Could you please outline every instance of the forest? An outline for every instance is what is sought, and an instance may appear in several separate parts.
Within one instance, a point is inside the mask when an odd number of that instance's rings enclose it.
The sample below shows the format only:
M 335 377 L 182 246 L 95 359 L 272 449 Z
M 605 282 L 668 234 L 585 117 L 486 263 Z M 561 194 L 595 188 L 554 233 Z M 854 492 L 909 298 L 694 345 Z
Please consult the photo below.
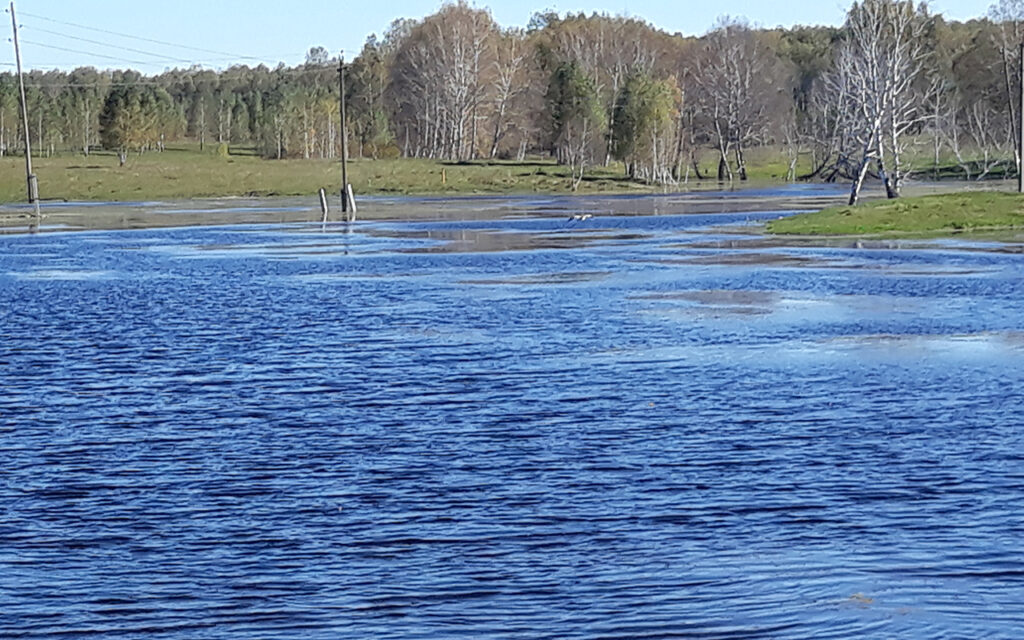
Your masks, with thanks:
M 866 0 L 851 5 L 844 25 L 764 29 L 737 18 L 723 18 L 703 37 L 669 34 L 636 17 L 535 13 L 526 28 L 502 28 L 485 9 L 455 0 L 422 20 L 396 19 L 381 37 L 371 36 L 356 57 L 344 61 L 350 156 L 362 158 L 418 157 L 458 162 L 546 155 L 569 167 L 576 185 L 591 167 L 618 161 L 632 180 L 669 185 L 694 179 L 742 180 L 747 178 L 749 151 L 770 146 L 785 160 L 789 179 L 850 180 L 852 202 L 868 175 L 882 180 L 890 197 L 898 197 L 903 181 L 915 171 L 974 180 L 1015 175 L 1020 169 L 1018 100 L 1024 0 L 999 0 L 984 17 L 966 22 L 948 21 L 914 1 Z M 338 158 L 341 152 L 339 57 L 315 46 L 300 66 L 173 69 L 150 77 L 131 70 L 30 71 L 25 76 L 33 154 L 90 153 L 101 148 L 126 153 L 159 153 L 169 143 L 186 140 L 225 154 L 236 148 L 247 148 L 266 158 Z M 21 153 L 24 143 L 19 119 L 17 75 L 0 73 L 0 154 Z M 710 172 L 700 158 L 714 157 Z

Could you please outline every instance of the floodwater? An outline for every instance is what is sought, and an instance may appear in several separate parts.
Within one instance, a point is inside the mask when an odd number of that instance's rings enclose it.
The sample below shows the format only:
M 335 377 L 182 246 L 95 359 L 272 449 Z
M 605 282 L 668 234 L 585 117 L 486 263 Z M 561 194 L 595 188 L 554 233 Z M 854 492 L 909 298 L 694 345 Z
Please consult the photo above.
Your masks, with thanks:
M 43 234 L 0 238 L 0 638 L 523 638 L 1019 638 L 1024 624 L 1024 257 L 1017 242 L 956 241 L 810 244 L 760 238 L 750 224 L 776 213 L 678 213 L 670 207 L 615 216 L 615 199 L 590 220 L 568 221 L 573 199 L 558 207 L 483 220 L 444 219 L 321 226 L 297 223 Z

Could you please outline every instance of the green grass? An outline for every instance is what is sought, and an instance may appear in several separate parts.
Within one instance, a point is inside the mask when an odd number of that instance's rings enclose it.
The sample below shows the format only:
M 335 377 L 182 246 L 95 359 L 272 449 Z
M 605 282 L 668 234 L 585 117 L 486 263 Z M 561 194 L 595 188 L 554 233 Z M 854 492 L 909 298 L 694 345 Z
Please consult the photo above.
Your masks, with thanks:
M 232 147 L 226 157 L 217 153 L 217 145 L 210 145 L 202 154 L 195 143 L 180 143 L 161 153 L 129 154 L 127 166 L 121 168 L 114 152 L 96 152 L 88 156 L 68 153 L 49 158 L 34 158 L 42 198 L 75 201 L 122 201 L 234 196 L 313 196 L 321 186 L 335 192 L 340 186 L 340 164 L 335 160 L 264 160 L 250 147 Z M 355 160 L 350 163 L 350 180 L 357 195 L 385 194 L 404 195 L 443 195 L 561 193 L 570 192 L 569 170 L 547 158 L 531 158 L 524 162 L 492 161 L 453 163 L 417 159 Z M 621 163 L 613 163 L 608 167 L 590 167 L 580 189 L 580 193 L 662 193 L 664 187 L 627 180 Z M 777 183 L 785 180 L 788 167 L 782 148 L 761 146 L 747 151 L 749 183 Z M 7 156 L 0 159 L 0 202 L 25 201 L 23 158 Z M 698 159 L 705 181 L 698 181 L 691 171 L 690 182 L 679 189 L 714 187 L 718 158 L 717 151 L 704 149 Z M 801 157 L 797 175 L 810 171 L 807 157 Z M 939 177 L 959 177 L 953 169 L 947 167 Z M 926 170 L 920 175 L 930 177 Z
M 835 207 L 812 213 L 801 214 L 767 223 L 769 233 L 801 235 L 849 235 L 864 236 L 937 235 L 1010 230 L 1024 227 L 1024 195 L 996 192 L 965 192 L 959 193 L 879 201 L 861 204 L 855 207 Z
M 310 195 L 322 187 L 336 192 L 342 179 L 338 160 L 264 160 L 241 148 L 224 157 L 211 150 L 203 154 L 191 147 L 177 147 L 161 153 L 130 154 L 126 166 L 120 167 L 116 155 L 109 152 L 33 159 L 42 198 L 75 201 L 122 201 L 234 196 Z M 523 163 L 500 161 L 491 162 L 451 163 L 418 159 L 372 160 L 353 160 L 349 165 L 349 179 L 357 194 L 440 195 L 568 192 L 570 188 L 569 170 L 548 159 L 529 160 Z M 607 167 L 590 167 L 579 191 L 585 193 L 657 192 L 662 188 L 626 180 L 620 163 Z M 25 200 L 24 160 L 20 157 L 0 157 L 0 203 Z
M 127 165 L 121 168 L 113 152 L 94 152 L 90 156 L 67 154 L 33 159 L 42 198 L 73 201 L 115 201 L 162 200 L 233 196 L 303 196 L 315 194 L 320 187 L 336 192 L 341 182 L 338 160 L 263 160 L 249 148 L 233 147 L 229 156 L 218 155 L 215 144 L 200 154 L 196 145 L 182 144 L 160 153 L 129 154 Z M 477 161 L 466 163 L 449 163 L 419 159 L 355 160 L 349 163 L 349 178 L 357 195 L 443 195 L 565 193 L 570 191 L 569 169 L 546 158 L 531 158 L 524 162 L 502 161 Z M 661 185 L 648 185 L 625 178 L 622 163 L 613 163 L 608 167 L 590 167 L 579 189 L 580 193 L 656 193 L 665 190 Z M 8 156 L 0 159 L 0 202 L 16 202 L 25 200 L 24 158 Z M 752 182 L 782 181 L 787 169 L 777 150 L 757 149 L 750 152 L 749 172 Z M 705 176 L 714 176 L 715 157 L 709 152 L 700 159 Z M 688 188 L 716 184 L 712 179 L 699 182 L 692 175 Z

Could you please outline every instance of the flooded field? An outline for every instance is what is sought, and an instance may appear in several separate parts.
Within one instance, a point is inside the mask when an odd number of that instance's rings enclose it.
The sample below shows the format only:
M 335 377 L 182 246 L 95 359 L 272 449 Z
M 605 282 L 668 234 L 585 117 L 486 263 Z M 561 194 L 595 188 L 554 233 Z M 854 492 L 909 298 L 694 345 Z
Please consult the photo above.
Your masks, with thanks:
M 0 236 L 0 638 L 257 638 L 1016 638 L 1024 624 L 1024 245 L 1011 241 L 834 241 L 832 246 L 760 237 L 753 223 L 780 215 L 780 209 L 703 195 L 692 198 L 418 200 L 419 220 L 326 225 L 258 218 L 263 224 Z M 796 210 L 837 195 L 825 192 L 764 194 Z

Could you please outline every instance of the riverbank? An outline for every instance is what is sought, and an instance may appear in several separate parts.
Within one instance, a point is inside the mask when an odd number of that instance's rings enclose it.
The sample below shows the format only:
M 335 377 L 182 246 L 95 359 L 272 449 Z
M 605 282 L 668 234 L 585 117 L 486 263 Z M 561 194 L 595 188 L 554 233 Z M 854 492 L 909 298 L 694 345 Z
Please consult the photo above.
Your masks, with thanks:
M 67 201 L 106 201 L 173 200 L 218 197 L 282 197 L 314 195 L 321 188 L 336 192 L 341 182 L 338 160 L 302 159 L 266 160 L 245 149 L 233 149 L 231 153 L 217 154 L 182 145 L 160 153 L 130 154 L 124 167 L 119 165 L 118 157 L 110 152 L 33 158 L 43 200 Z M 529 158 L 522 162 L 501 160 L 455 163 L 424 159 L 358 159 L 349 163 L 349 179 L 357 195 L 494 195 L 572 192 L 569 168 L 559 165 L 549 158 Z M 665 187 L 629 180 L 620 162 L 588 168 L 577 193 L 586 194 L 631 193 L 664 193 Z M 17 202 L 25 200 L 25 179 L 23 157 L 0 157 L 0 202 Z M 786 169 L 771 150 L 760 149 L 750 155 L 750 185 L 784 180 Z M 722 188 L 716 180 L 699 180 L 693 176 L 678 188 L 693 190 Z M 712 163 L 705 163 L 703 175 L 712 175 Z
M 663 189 L 623 189 L 602 193 L 571 194 L 555 189 L 526 194 L 378 195 L 357 194 L 358 220 L 479 219 L 528 216 L 559 216 L 585 212 L 594 215 L 645 215 L 759 212 L 841 211 L 847 197 L 847 186 L 840 184 L 805 183 L 753 180 L 742 182 L 693 181 L 676 185 L 670 194 Z M 86 199 L 70 202 L 43 202 L 41 230 L 122 229 L 216 225 L 321 222 L 322 216 L 315 188 L 296 196 L 221 196 L 210 198 L 152 197 L 159 189 L 143 189 L 134 201 Z M 0 233 L 20 233 L 29 231 L 36 215 L 21 197 L 0 206 Z M 899 207 L 912 202 L 912 197 L 959 193 L 967 187 L 964 182 L 911 183 L 905 190 L 909 198 L 899 201 Z M 803 214 L 773 224 L 769 231 L 781 233 L 871 233 L 867 230 L 835 231 L 815 230 L 804 221 L 819 219 L 820 214 Z M 423 161 L 398 161 L 389 166 L 413 170 L 418 166 L 435 167 L 440 165 Z M 885 197 L 877 187 L 864 192 L 865 203 L 856 213 L 873 207 L 867 202 Z M 331 196 L 329 221 L 342 220 L 337 194 Z M 222 178 L 212 169 L 203 184 L 208 185 Z M 2 179 L 9 182 L 14 172 L 5 172 Z M 469 171 L 495 170 L 474 166 Z M 407 185 L 416 180 L 404 174 Z M 111 189 L 116 195 L 123 196 L 116 186 Z M 795 231 L 778 230 L 792 225 Z
M 804 213 L 770 222 L 766 226 L 768 232 L 783 235 L 825 236 L 939 236 L 969 233 L 996 233 L 1024 229 L 1024 196 L 1013 193 L 990 191 L 963 192 L 927 195 L 863 203 L 856 206 L 835 206 L 814 212 Z
M 777 183 L 734 183 L 731 187 L 717 183 L 702 183 L 700 189 L 682 190 L 694 185 L 679 185 L 673 193 L 634 193 L 588 194 L 544 193 L 512 195 L 401 196 L 357 195 L 358 220 L 463 220 L 520 217 L 570 216 L 583 212 L 599 217 L 606 216 L 772 212 L 816 211 L 841 205 L 847 196 L 844 184 Z M 190 199 L 149 199 L 130 202 L 44 202 L 42 208 L 42 231 L 108 230 L 246 224 L 317 223 L 322 217 L 316 192 L 300 196 L 194 198 Z M 23 203 L 0 205 L 0 234 L 26 233 L 34 220 L 34 209 Z M 909 194 L 918 195 L 940 193 L 963 188 L 963 183 L 922 183 L 907 188 Z M 343 219 L 337 196 L 332 194 L 328 221 L 335 222 Z M 871 192 L 866 198 L 882 197 L 880 193 Z
M 357 196 L 358 220 L 464 220 L 518 217 L 567 217 L 583 211 L 594 216 L 627 216 L 808 210 L 831 206 L 841 201 L 843 191 L 832 185 L 777 185 L 761 188 L 666 194 L 602 194 L 580 195 L 550 194 L 438 197 L 422 196 Z M 44 203 L 41 231 L 100 230 L 203 226 L 216 225 L 302 223 L 318 222 L 322 219 L 317 196 L 300 197 L 238 198 L 208 198 L 168 201 Z M 35 216 L 32 208 L 24 204 L 0 206 L 0 233 L 24 233 Z M 332 197 L 328 221 L 335 222 L 344 220 L 336 197 Z

